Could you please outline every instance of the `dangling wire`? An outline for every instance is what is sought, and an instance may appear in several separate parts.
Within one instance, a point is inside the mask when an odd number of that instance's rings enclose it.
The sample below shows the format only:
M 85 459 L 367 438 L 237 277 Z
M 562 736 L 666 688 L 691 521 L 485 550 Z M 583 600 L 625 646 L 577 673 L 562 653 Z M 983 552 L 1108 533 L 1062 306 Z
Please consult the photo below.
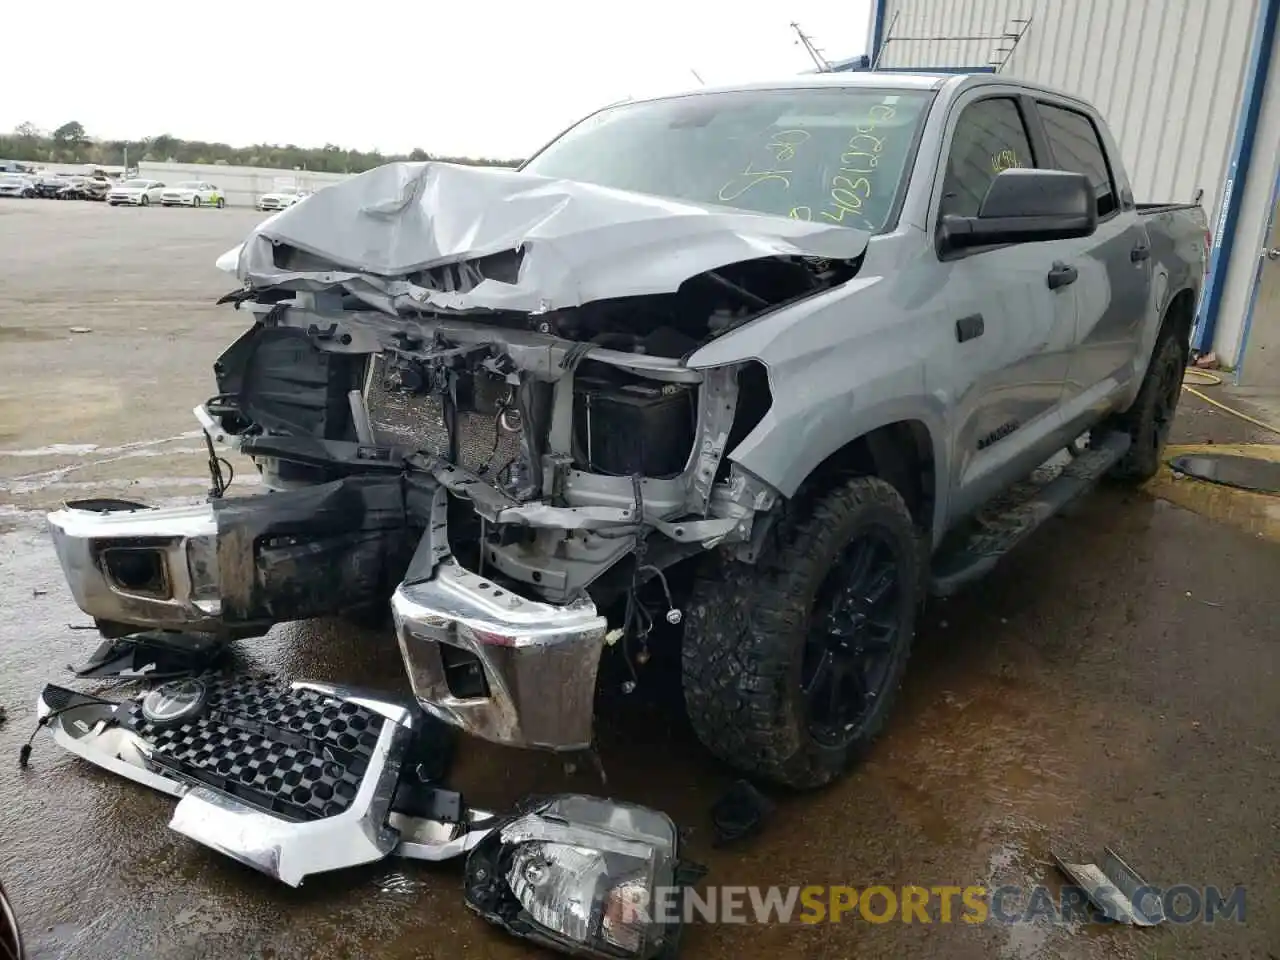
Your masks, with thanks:
M 208 466 L 211 483 L 209 494 L 209 499 L 219 499 L 226 493 L 234 479 L 234 469 L 228 461 L 217 455 L 213 442 L 208 433 L 204 431 L 203 435 L 208 455 Z M 222 466 L 226 467 L 227 475 L 224 480 Z
M 633 628 L 642 620 L 649 625 L 637 633 L 643 642 L 652 626 L 652 619 L 644 609 L 638 598 L 639 577 L 647 547 L 644 537 L 643 516 L 643 495 L 641 477 L 637 474 L 632 474 L 634 514 L 636 520 L 635 541 L 633 549 L 636 564 L 633 570 L 631 583 L 627 591 L 627 599 L 622 634 L 622 654 L 632 678 L 631 682 L 633 690 L 638 684 L 638 678 L 630 652 L 630 642 Z

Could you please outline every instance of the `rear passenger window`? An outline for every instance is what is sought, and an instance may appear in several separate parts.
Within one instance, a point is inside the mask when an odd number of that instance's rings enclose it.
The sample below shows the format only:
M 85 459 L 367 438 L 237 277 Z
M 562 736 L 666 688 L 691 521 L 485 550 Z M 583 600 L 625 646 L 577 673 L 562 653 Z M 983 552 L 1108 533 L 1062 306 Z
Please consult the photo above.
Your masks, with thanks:
M 940 210 L 941 215 L 976 216 L 988 189 L 998 173 L 1009 168 L 1035 166 L 1030 140 L 1017 102 L 1011 98 L 992 98 L 973 103 L 963 109 L 956 126 L 949 155 Z
M 1090 118 L 1078 112 L 1042 102 L 1037 105 L 1052 149 L 1056 168 L 1087 175 L 1093 185 L 1096 197 L 1099 217 L 1106 217 L 1118 209 L 1117 192 L 1113 183 L 1100 137 Z

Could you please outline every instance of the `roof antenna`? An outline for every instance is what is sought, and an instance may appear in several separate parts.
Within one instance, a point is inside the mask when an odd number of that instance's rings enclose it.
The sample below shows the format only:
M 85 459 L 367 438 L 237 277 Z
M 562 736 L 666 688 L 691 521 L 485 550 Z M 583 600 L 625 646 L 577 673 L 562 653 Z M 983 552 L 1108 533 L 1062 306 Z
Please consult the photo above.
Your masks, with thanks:
M 699 84 L 705 86 L 705 82 L 695 69 L 694 70 L 691 66 L 690 70 L 691 74 L 698 80 Z

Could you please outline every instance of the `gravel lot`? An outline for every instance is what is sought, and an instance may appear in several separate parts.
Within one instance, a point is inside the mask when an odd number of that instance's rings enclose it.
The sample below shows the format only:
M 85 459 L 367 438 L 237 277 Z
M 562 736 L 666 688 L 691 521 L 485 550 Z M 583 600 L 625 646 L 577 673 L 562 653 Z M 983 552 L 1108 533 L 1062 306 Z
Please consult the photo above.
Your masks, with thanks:
M 1247 922 L 1140 930 L 944 925 L 694 926 L 682 956 L 843 958 L 1274 957 L 1280 955 L 1280 799 L 1277 756 L 1280 549 L 1145 496 L 1103 490 L 1042 532 L 1018 557 L 964 598 L 929 606 L 901 701 L 871 760 L 843 783 L 813 796 L 785 797 L 762 835 L 738 848 L 711 850 L 706 810 L 732 777 L 698 749 L 680 716 L 678 695 L 658 681 L 608 708 L 601 726 L 609 794 L 659 806 L 690 831 L 691 853 L 711 867 L 708 884 L 1056 885 L 1050 850 L 1089 861 L 1111 844 L 1153 882 L 1247 887 Z M 68 596 L 39 515 L 63 498 L 110 492 L 159 501 L 202 495 L 208 483 L 190 409 L 212 392 L 211 361 L 244 327 L 243 317 L 212 302 L 233 284 L 212 265 L 261 215 L 241 210 L 112 209 L 100 204 L 6 201 L 0 203 L 0 580 L 8 589 L 0 631 L 0 699 L 10 718 L 0 730 L 0 869 L 37 958 L 516 958 L 530 952 L 471 916 L 461 904 L 459 868 L 392 863 L 317 878 L 293 892 L 167 831 L 168 800 L 87 767 L 40 738 L 29 770 L 19 773 L 12 759 L 31 730 L 38 688 L 89 653 L 92 634 L 67 629 L 85 621 Z M 245 662 L 289 674 L 404 689 L 392 637 L 323 622 L 287 626 L 242 646 Z M 501 805 L 533 790 L 601 789 L 586 773 L 567 776 L 549 759 L 468 743 L 455 778 L 474 803 Z M 1250 440 L 1230 419 L 1184 404 L 1178 439 Z

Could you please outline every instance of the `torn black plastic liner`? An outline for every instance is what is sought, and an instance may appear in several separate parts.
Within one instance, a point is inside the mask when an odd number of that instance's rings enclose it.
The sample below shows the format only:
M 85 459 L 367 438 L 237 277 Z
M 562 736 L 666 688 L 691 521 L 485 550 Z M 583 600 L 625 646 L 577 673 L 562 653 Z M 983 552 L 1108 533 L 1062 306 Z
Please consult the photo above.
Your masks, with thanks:
M 234 623 L 274 622 L 323 616 L 386 599 L 401 580 L 428 516 L 415 516 L 420 486 L 433 483 L 428 477 L 416 477 L 411 484 L 400 472 L 383 475 L 354 475 L 313 486 L 252 497 L 220 499 L 212 502 L 217 525 L 217 558 L 224 619 Z M 406 508 L 406 490 L 413 502 Z

